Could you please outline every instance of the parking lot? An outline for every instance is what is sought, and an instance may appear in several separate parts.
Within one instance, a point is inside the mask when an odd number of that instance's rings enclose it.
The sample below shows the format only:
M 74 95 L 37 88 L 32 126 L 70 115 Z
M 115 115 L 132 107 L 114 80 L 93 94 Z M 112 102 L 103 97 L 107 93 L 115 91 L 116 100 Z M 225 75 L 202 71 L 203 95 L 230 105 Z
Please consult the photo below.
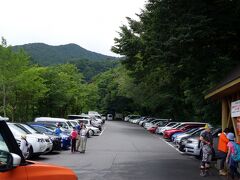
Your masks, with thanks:
M 71 154 L 70 150 L 61 152 L 60 154 L 56 153 L 49 155 L 44 155 L 37 159 L 38 161 L 65 166 L 73 169 L 80 179 L 89 180 L 114 180 L 137 179 L 141 179 L 143 180 L 148 179 L 155 180 L 153 179 L 169 180 L 204 179 L 199 176 L 199 160 L 191 156 L 187 156 L 179 152 L 170 144 L 163 140 L 161 136 L 149 133 L 137 125 L 128 123 L 121 121 L 107 121 L 101 134 L 97 137 L 88 138 L 86 154 L 81 154 L 77 152 Z M 225 178 L 219 176 L 213 167 L 210 172 L 210 176 L 203 178 L 206 179 L 216 180 Z

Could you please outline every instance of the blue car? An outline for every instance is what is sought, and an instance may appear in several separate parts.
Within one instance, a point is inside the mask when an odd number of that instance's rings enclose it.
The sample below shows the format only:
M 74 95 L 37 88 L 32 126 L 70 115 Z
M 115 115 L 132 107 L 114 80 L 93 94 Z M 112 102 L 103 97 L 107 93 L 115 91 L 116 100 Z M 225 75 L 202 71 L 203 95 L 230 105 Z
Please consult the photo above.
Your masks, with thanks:
M 48 135 L 48 134 L 52 135 L 56 135 L 54 129 L 52 129 L 43 124 L 30 124 L 31 127 L 32 125 L 32 127 L 40 132 Z M 68 150 L 71 144 L 71 140 L 68 134 L 62 133 L 59 134 L 59 135 L 61 138 L 61 148 L 64 150 Z

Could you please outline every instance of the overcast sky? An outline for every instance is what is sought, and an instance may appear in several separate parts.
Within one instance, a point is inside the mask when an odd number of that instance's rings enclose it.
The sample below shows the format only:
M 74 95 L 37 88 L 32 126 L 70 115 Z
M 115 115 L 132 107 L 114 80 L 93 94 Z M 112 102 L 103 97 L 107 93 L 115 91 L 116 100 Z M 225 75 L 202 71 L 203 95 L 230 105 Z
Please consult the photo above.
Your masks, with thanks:
M 117 36 L 117 32 L 122 24 L 126 24 L 126 16 L 136 19 L 135 14 L 140 12 L 147 0 L 0 0 L 1 7 L 0 30 L 0 36 L 3 36 L 7 41 L 8 45 L 20 45 L 29 43 L 40 42 L 52 45 L 59 45 L 71 43 L 75 43 L 86 49 L 103 54 L 117 56 L 110 51 L 111 46 L 114 44 L 113 38 Z

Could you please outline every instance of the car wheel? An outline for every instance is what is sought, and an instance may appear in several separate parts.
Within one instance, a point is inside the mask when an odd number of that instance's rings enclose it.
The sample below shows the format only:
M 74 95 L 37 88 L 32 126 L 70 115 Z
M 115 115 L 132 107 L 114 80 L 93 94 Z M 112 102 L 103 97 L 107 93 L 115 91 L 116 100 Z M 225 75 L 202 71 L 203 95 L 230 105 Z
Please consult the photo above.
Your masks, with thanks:
M 89 130 L 87 133 L 87 137 L 90 138 L 91 136 L 91 134 Z
M 24 158 L 28 159 L 31 159 L 33 156 L 33 149 L 31 145 L 30 148 L 29 148 L 27 156 Z
M 90 131 L 91 136 L 94 136 L 94 132 L 95 131 L 91 130 Z
M 179 151 L 184 152 L 184 146 L 180 145 L 179 145 L 178 149 Z

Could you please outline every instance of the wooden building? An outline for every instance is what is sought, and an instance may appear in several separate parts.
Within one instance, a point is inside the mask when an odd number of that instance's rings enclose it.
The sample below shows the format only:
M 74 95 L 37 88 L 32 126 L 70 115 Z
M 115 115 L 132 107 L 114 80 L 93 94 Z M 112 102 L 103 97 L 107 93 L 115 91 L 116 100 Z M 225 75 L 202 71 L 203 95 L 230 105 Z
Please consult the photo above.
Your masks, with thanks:
M 230 74 L 229 74 L 223 82 L 213 89 L 209 91 L 209 92 L 205 97 L 205 99 L 216 100 L 220 100 L 222 104 L 222 115 L 221 119 L 222 123 L 222 128 L 224 129 L 227 127 L 231 128 L 233 127 L 234 129 L 237 141 L 240 142 L 240 66 L 239 66 Z

